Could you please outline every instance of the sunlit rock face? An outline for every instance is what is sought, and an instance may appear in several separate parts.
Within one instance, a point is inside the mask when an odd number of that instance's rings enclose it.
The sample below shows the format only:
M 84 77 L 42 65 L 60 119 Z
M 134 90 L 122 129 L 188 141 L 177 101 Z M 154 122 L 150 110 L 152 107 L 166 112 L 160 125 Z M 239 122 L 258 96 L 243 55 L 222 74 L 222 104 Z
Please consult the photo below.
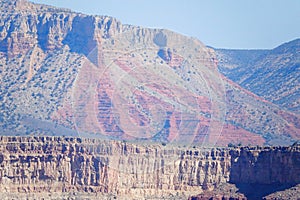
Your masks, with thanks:
M 186 199 L 190 196 L 195 196 L 201 193 L 207 198 L 214 196 L 211 192 L 221 190 L 226 198 L 230 198 L 231 189 L 225 186 L 230 183 L 238 186 L 242 184 L 267 185 L 275 188 L 279 185 L 294 185 L 299 184 L 300 170 L 299 163 L 300 145 L 291 147 L 252 147 L 224 148 L 182 147 L 168 144 L 164 145 L 157 143 L 133 143 L 121 141 L 80 138 L 56 137 L 11 137 L 1 136 L 0 141 L 0 189 L 1 197 L 20 198 L 50 198 L 61 199 L 71 197 L 95 199 L 113 197 L 128 199 L 160 199 L 165 198 Z M 240 189 L 237 199 L 242 199 L 244 190 Z
M 74 192 L 106 195 L 111 194 L 126 198 L 158 198 L 171 195 L 186 196 L 199 193 L 203 189 L 210 189 L 218 184 L 229 180 L 230 164 L 230 158 L 229 151 L 225 149 L 208 149 L 194 148 L 190 150 L 186 148 L 171 146 L 163 146 L 159 144 L 138 144 L 116 141 L 75 138 L 51 137 L 1 137 L 0 146 L 1 150 L 0 159 L 0 186 L 1 194 L 17 193 L 19 197 L 31 194 L 36 196 L 48 193 L 69 193 Z

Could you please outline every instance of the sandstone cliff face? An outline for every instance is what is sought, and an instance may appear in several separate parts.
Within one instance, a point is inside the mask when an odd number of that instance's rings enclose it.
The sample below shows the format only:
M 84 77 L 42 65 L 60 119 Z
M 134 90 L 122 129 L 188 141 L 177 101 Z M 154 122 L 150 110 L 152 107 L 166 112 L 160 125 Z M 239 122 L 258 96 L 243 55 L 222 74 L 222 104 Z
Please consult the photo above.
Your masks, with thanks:
M 19 196 L 33 195 L 40 196 L 46 193 L 58 194 L 62 193 L 66 194 L 75 192 L 82 194 L 114 195 L 120 197 L 133 199 L 150 198 L 159 199 L 163 197 L 186 198 L 190 195 L 198 194 L 203 191 L 212 190 L 225 183 L 230 181 L 235 184 L 251 183 L 260 184 L 295 184 L 300 182 L 299 159 L 300 147 L 259 148 L 213 149 L 194 148 L 190 149 L 154 144 L 137 144 L 118 141 L 75 138 L 43 137 L 0 137 L 0 192 L 4 195 L 11 193 L 19 194 Z M 243 194 L 236 197 L 242 198 Z M 225 192 L 224 197 L 228 196 Z
M 229 180 L 230 165 L 229 152 L 221 149 L 191 150 L 172 148 L 164 148 L 159 145 L 140 145 L 114 141 L 103 141 L 91 139 L 69 138 L 39 137 L 1 137 L 0 145 L 1 149 L 0 162 L 1 162 L 0 173 L 0 189 L 1 193 L 19 193 L 38 194 L 44 192 L 54 193 L 61 192 L 84 192 L 110 194 L 114 194 L 121 197 L 128 196 L 132 198 L 137 198 L 142 197 L 147 199 L 151 197 L 158 198 L 162 196 L 175 195 L 186 195 L 198 193 L 203 189 L 212 189 L 215 185 Z

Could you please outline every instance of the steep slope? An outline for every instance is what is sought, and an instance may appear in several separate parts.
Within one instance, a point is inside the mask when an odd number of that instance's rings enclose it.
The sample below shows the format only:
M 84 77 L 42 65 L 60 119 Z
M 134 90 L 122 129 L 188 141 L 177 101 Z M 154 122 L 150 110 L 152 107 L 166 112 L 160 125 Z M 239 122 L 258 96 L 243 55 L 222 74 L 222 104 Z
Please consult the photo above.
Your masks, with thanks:
M 300 114 L 300 40 L 298 39 L 284 44 L 272 50 L 254 50 L 250 51 L 244 50 L 216 50 L 218 59 L 220 60 L 219 67 L 222 73 L 248 90 L 290 111 Z
M 3 12 L 0 22 L 0 102 L 1 106 L 0 121 L 0 130 L 2 134 L 9 135 L 39 134 L 46 135 L 78 135 L 92 137 L 110 137 L 127 140 L 151 140 L 172 143 L 223 145 L 230 143 L 259 144 L 291 143 L 300 138 L 299 116 L 291 114 L 262 99 L 232 82 L 218 73 L 216 53 L 197 40 L 167 30 L 143 28 L 122 24 L 112 17 L 90 16 L 63 9 L 34 4 L 21 0 L 6 1 L 0 0 Z

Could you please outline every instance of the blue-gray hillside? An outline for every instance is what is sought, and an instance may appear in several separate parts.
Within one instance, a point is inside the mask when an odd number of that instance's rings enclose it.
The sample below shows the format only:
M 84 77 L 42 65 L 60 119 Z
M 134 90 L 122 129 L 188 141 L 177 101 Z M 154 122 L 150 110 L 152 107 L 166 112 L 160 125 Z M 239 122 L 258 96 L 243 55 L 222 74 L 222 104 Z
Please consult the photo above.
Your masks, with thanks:
M 216 51 L 219 62 L 219 70 L 226 76 L 246 89 L 278 105 L 283 108 L 298 114 L 300 113 L 300 39 L 297 39 L 290 42 L 283 44 L 276 48 L 271 50 L 231 50 L 217 49 Z

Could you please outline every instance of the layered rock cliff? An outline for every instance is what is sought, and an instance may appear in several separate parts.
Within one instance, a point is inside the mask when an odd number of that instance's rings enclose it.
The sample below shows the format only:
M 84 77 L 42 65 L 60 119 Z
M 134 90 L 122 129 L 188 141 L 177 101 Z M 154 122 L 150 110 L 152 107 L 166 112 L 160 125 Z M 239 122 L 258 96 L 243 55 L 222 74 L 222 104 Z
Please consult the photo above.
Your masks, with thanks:
M 246 199 L 293 199 L 298 200 L 300 197 L 300 145 L 296 145 L 288 147 L 243 147 L 230 150 L 231 167 L 230 172 L 230 179 L 228 183 L 223 183 L 215 188 L 213 191 L 205 191 L 201 194 L 191 197 L 190 200 L 229 199 L 235 199 L 239 200 Z
M 259 184 L 282 184 L 289 183 L 293 184 L 300 183 L 300 156 L 299 147 L 291 148 L 293 147 L 266 147 L 262 148 L 242 148 L 235 150 L 231 150 L 231 165 L 230 182 L 236 183 Z
M 4 196 L 14 194 L 20 197 L 25 197 L 29 195 L 39 197 L 51 194 L 62 194 L 71 196 L 75 194 L 88 195 L 92 198 L 114 195 L 120 198 L 139 199 L 143 198 L 147 199 L 151 198 L 160 199 L 164 197 L 183 198 L 200 193 L 203 191 L 212 190 L 222 184 L 230 182 L 237 184 L 247 183 L 266 184 L 294 184 L 299 183 L 300 172 L 299 167 L 300 147 L 246 148 L 226 149 L 214 148 L 210 149 L 198 148 L 183 148 L 172 146 L 164 146 L 157 144 L 138 144 L 115 141 L 91 139 L 54 137 L 0 137 L 0 193 Z
M 92 139 L 47 137 L 1 137 L 0 147 L 1 146 L 0 188 L 2 194 L 16 193 L 30 194 L 66 192 L 87 192 L 94 193 L 113 194 L 121 197 L 140 198 L 159 198 L 160 196 L 196 194 L 203 189 L 212 188 L 221 182 L 229 181 L 230 161 L 228 151 L 221 149 L 211 149 L 201 150 L 195 149 L 189 150 L 181 148 L 167 148 L 157 144 L 149 145 L 133 144 L 117 141 L 103 141 Z

